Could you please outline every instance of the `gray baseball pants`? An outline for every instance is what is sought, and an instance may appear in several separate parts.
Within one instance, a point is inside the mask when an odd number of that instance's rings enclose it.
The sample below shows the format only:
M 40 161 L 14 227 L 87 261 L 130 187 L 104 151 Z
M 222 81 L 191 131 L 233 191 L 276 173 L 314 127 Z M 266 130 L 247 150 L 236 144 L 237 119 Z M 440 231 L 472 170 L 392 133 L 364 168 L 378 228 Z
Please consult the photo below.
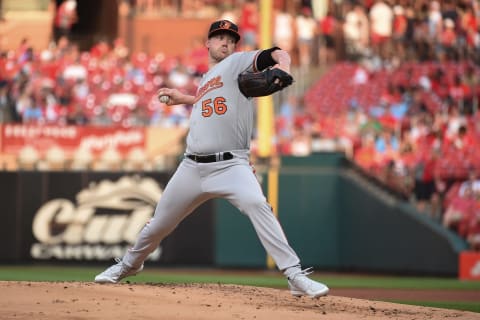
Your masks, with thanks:
M 249 162 L 248 155 L 244 152 L 234 153 L 235 157 L 230 160 L 208 163 L 198 163 L 189 159 L 184 159 L 180 164 L 175 173 L 168 183 L 156 208 L 154 215 L 141 231 L 134 246 L 126 252 L 123 261 L 126 265 L 136 268 L 140 267 L 150 253 L 157 249 L 161 241 L 173 231 L 180 222 L 202 203 L 213 198 L 222 197 L 229 201 L 249 218 L 263 246 L 276 263 L 278 269 L 282 270 L 299 264 L 300 260 L 294 251 L 290 246 L 280 225 L 265 197 Z

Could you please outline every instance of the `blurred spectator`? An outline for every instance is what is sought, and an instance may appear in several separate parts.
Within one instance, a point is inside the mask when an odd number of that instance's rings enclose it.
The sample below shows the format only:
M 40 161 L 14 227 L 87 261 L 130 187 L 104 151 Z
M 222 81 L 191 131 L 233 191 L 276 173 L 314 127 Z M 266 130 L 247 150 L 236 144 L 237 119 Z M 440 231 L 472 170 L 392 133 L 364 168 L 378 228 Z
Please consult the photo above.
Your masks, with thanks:
M 478 1 L 475 1 L 471 4 L 464 4 L 467 6 L 461 14 L 461 28 L 466 44 L 466 49 L 464 53 L 467 58 L 471 56 L 475 55 L 476 49 L 480 47 L 479 31 L 480 23 L 480 15 L 477 16 L 474 9 L 474 5 L 479 6 Z
M 429 26 L 427 20 L 415 19 L 413 31 L 413 44 L 414 50 L 413 57 L 421 61 L 427 61 L 431 60 L 435 58 L 435 53 L 434 51 L 439 39 L 432 39 L 429 33 Z
M 293 135 L 291 140 L 290 147 L 291 155 L 296 156 L 306 156 L 310 155 L 312 151 L 311 148 L 312 147 L 311 136 L 308 134 L 303 130 L 297 126 L 295 126 L 293 130 Z
M 319 63 L 322 65 L 329 65 L 333 64 L 336 60 L 336 50 L 337 32 L 338 22 L 331 10 L 329 10 L 325 16 L 319 21 L 318 26 L 319 40 L 318 55 Z
M 378 155 L 380 159 L 378 160 L 382 163 L 386 164 L 393 160 L 397 158 L 397 156 L 399 149 L 399 144 L 398 140 L 392 132 L 392 131 L 388 130 L 383 130 L 381 134 L 376 138 L 375 143 L 375 151 Z
M 21 89 L 20 93 L 16 101 L 16 105 L 15 109 L 17 114 L 22 118 L 24 117 L 24 113 L 27 109 L 31 109 L 34 108 L 33 103 L 33 99 L 31 93 L 31 88 L 27 87 Z
M 23 123 L 28 124 L 41 124 L 45 121 L 41 106 L 32 98 L 34 97 L 29 96 L 28 99 L 29 100 L 24 107 L 25 108 L 23 111 L 22 115 Z M 25 102 L 27 102 L 26 99 L 28 98 L 25 98 Z
M 409 60 L 413 60 L 418 58 L 417 52 L 419 48 L 416 48 L 415 37 L 415 32 L 416 22 L 415 13 L 414 9 L 410 6 L 405 6 L 405 16 L 407 24 L 406 26 L 405 35 L 404 40 L 405 38 L 405 49 L 404 47 L 405 55 L 404 59 Z
M 427 16 L 428 22 L 428 35 L 432 43 L 436 43 L 439 39 L 443 28 L 443 19 L 440 7 L 440 3 L 437 1 L 431 1 L 429 6 L 428 17 Z
M 54 57 L 57 61 L 61 61 L 62 59 L 66 58 L 68 54 L 71 49 L 71 44 L 69 38 L 65 36 L 60 36 L 56 44 L 53 45 L 53 53 Z
M 376 166 L 375 140 L 372 134 L 362 136 L 362 140 L 360 145 L 355 152 L 354 157 L 355 162 L 363 168 L 369 172 Z
M 77 60 L 73 62 L 73 63 L 66 66 L 62 74 L 63 79 L 74 82 L 86 80 L 88 75 L 87 70 L 81 63 L 78 59 Z
M 67 115 L 66 120 L 67 124 L 72 125 L 85 125 L 89 123 L 89 119 L 86 114 L 81 104 L 75 104 L 74 108 Z
M 15 103 L 12 98 L 8 82 L 5 80 L 0 80 L 0 123 L 7 123 L 13 121 L 15 118 L 14 114 L 15 110 Z
M 54 39 L 57 43 L 61 37 L 65 37 L 69 40 L 71 31 L 73 25 L 78 22 L 78 17 L 76 9 L 77 9 L 77 4 L 76 0 L 64 0 L 58 7 L 56 10 L 54 20 Z
M 400 60 L 404 60 L 406 55 L 405 51 L 406 43 L 406 34 L 408 25 L 408 21 L 405 12 L 404 8 L 400 5 L 396 5 L 393 9 L 394 14 L 392 30 L 393 48 L 394 55 L 400 59 Z
M 462 182 L 458 190 L 458 195 L 462 197 L 464 197 L 468 192 L 468 190 L 470 190 L 475 194 L 476 194 L 480 195 L 480 178 L 478 175 L 478 171 L 475 167 L 471 167 L 469 171 L 468 176 L 468 180 Z
M 480 198 L 478 192 L 476 196 L 477 199 L 475 208 L 473 213 L 470 219 L 467 229 L 466 235 L 466 239 L 469 245 L 470 245 L 470 249 L 475 251 L 480 252 Z
M 296 96 L 291 93 L 283 102 L 280 106 L 278 114 L 277 119 L 276 131 L 278 136 L 287 138 L 287 140 L 291 138 L 294 122 L 294 117 L 296 116 L 298 105 L 298 100 Z
M 435 172 L 435 168 L 439 154 L 436 152 L 426 152 L 421 154 L 415 165 L 414 174 L 414 193 L 416 201 L 417 210 L 420 212 L 429 214 L 433 218 L 438 218 L 439 212 L 439 195 L 436 189 Z
M 448 117 L 446 125 L 445 138 L 445 146 L 453 146 L 463 148 L 463 138 L 467 130 L 467 120 L 466 116 L 462 114 L 457 106 L 452 106 L 449 110 Z M 453 142 L 453 145 L 449 144 Z M 460 140 L 457 139 L 460 137 Z
M 449 60 L 453 60 L 458 61 L 459 55 L 457 45 L 457 35 L 455 29 L 455 22 L 451 19 L 448 18 L 444 20 L 444 27 L 441 32 L 439 38 L 439 46 L 437 50 L 437 54 L 440 61 Z
M 306 69 L 312 64 L 312 59 L 314 40 L 316 33 L 317 25 L 316 21 L 313 17 L 311 8 L 304 6 L 299 14 L 295 17 L 295 21 L 297 33 L 297 41 L 299 56 L 299 62 L 300 66 Z
M 114 42 L 113 47 L 112 49 L 114 54 L 117 58 L 122 60 L 127 59 L 130 53 L 130 49 L 126 46 L 124 39 L 120 38 L 116 38 Z
M 448 94 L 450 102 L 454 105 L 458 107 L 462 114 L 466 114 L 470 113 L 471 109 L 470 103 L 471 93 L 470 87 L 464 82 L 462 77 L 459 73 L 454 76 L 453 82 L 450 86 L 448 90 Z
M 369 42 L 369 21 L 363 6 L 359 4 L 354 4 L 346 14 L 343 25 L 343 32 L 345 40 L 346 51 L 348 59 L 353 60 L 358 60 L 367 54 Z
M 284 10 L 280 10 L 276 9 L 274 16 L 273 39 L 273 44 L 288 52 L 292 57 L 293 51 L 295 45 L 296 29 L 294 17 L 288 12 Z
M 141 127 L 148 126 L 150 122 L 150 118 L 146 112 L 145 108 L 141 105 L 135 108 L 134 108 L 132 112 L 130 112 L 125 120 L 124 125 L 127 127 Z
M 466 238 L 469 230 L 470 221 L 474 215 L 477 208 L 477 200 L 475 194 L 471 188 L 466 188 L 465 193 L 461 196 L 455 196 L 450 203 L 445 212 L 442 219 L 443 226 L 459 234 L 461 237 Z
M 457 5 L 457 1 L 453 0 L 443 0 L 442 5 L 443 6 L 442 11 L 442 17 L 445 22 L 449 18 L 453 23 L 454 28 L 457 29 L 459 22 L 459 14 L 456 7 Z
M 203 43 L 201 38 L 197 38 L 193 39 L 193 40 L 191 49 L 186 53 L 184 63 L 190 71 L 192 73 L 196 76 L 200 76 L 204 74 L 204 73 L 208 71 L 208 52 Z
M 113 124 L 113 120 L 111 116 L 108 115 L 106 108 L 103 104 L 102 106 L 98 106 L 94 111 L 94 115 L 91 120 L 91 124 L 95 126 L 110 126 Z
M 109 54 L 111 53 L 111 49 L 109 44 L 108 44 L 106 40 L 100 40 L 91 47 L 89 52 L 91 56 L 91 57 L 96 58 L 101 60 L 103 59 L 107 59 Z M 127 54 L 124 52 L 122 53 L 121 50 L 125 50 L 126 49 L 122 49 L 122 42 L 117 39 L 115 43 L 115 50 L 121 49 L 119 50 L 121 51 L 114 51 L 113 53 L 114 55 L 118 53 L 123 54 Z
M 256 0 L 245 0 L 241 8 L 240 14 L 239 25 L 239 29 L 241 33 L 241 44 L 244 49 L 242 50 L 250 50 L 254 49 L 258 47 L 258 38 L 257 38 L 259 30 L 259 8 Z
M 371 8 L 369 12 L 370 22 L 371 38 L 371 42 L 374 53 L 378 56 L 383 60 L 391 58 L 391 40 L 392 34 L 393 12 L 391 7 L 383 0 L 376 0 L 375 4 Z

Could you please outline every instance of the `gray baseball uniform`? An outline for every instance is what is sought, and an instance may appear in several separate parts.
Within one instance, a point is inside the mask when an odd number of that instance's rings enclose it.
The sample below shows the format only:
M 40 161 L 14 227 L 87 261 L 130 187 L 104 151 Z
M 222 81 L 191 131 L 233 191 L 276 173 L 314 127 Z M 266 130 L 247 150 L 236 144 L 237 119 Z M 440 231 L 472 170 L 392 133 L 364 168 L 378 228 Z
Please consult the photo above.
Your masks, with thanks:
M 198 206 L 209 199 L 219 197 L 227 199 L 250 219 L 262 244 L 274 260 L 280 270 L 299 264 L 299 259 L 288 243 L 281 227 L 265 197 L 249 162 L 249 150 L 254 121 L 254 109 L 253 101 L 244 97 L 238 88 L 237 77 L 240 72 L 255 66 L 256 58 L 260 51 L 233 53 L 212 68 L 204 75 L 197 92 L 197 100 L 192 111 L 186 151 L 184 159 L 167 185 L 151 220 L 142 230 L 135 244 L 124 256 L 123 262 L 129 266 L 136 268 L 140 267 L 149 254 L 155 250 L 163 239 L 187 216 Z M 201 157 L 208 155 L 208 159 Z

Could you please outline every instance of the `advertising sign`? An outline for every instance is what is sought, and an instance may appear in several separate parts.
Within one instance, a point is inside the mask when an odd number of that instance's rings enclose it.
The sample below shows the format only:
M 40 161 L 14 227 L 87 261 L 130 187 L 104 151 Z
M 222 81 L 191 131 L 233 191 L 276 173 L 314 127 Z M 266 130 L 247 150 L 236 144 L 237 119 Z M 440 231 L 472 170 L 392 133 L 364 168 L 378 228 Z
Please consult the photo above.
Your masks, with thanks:
M 90 150 L 92 153 L 97 154 L 109 147 L 115 147 L 120 153 L 125 154 L 130 150 L 135 147 L 145 148 L 145 128 L 98 127 L 94 126 L 69 126 L 47 125 L 42 126 L 34 125 L 12 124 L 1 125 L 1 152 L 5 153 L 14 154 L 18 153 L 24 146 L 29 145 L 41 152 L 45 152 L 52 147 L 60 147 L 68 153 L 83 148 Z
M 160 200 L 169 177 L 167 173 L 151 173 L 143 175 L 127 175 L 120 173 L 96 172 L 24 172 L 20 173 L 5 173 L 5 181 L 9 181 L 11 193 L 6 189 L 4 194 L 10 196 L 3 200 L 0 209 L 5 210 L 7 224 L 2 227 L 0 237 L 6 245 L 2 250 L 2 260 L 15 262 L 28 261 L 110 261 L 117 257 L 121 257 L 134 244 L 138 234 L 154 215 L 156 204 Z M 213 204 L 207 203 L 197 209 L 170 234 L 148 258 L 147 260 L 171 264 L 183 264 L 210 265 L 213 261 Z
M 460 253 L 459 260 L 460 258 L 459 265 L 459 278 L 462 280 L 480 280 L 480 252 L 469 251 L 465 251 Z

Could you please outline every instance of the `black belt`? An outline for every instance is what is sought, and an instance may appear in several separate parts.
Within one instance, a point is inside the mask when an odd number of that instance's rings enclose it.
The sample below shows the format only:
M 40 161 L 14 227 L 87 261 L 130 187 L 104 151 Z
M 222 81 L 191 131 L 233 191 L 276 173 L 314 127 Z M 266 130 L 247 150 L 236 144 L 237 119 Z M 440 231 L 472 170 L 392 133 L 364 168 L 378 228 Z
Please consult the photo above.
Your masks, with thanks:
M 196 162 L 201 163 L 209 163 L 233 159 L 233 154 L 230 152 L 221 152 L 219 153 L 206 155 L 202 155 L 186 154 L 186 157 Z

